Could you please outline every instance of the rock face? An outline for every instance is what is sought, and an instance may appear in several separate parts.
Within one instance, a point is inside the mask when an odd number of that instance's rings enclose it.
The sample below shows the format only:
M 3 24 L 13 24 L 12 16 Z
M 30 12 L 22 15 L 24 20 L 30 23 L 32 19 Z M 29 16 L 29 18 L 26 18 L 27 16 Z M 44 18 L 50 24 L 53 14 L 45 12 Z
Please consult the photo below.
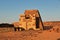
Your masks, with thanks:
M 38 30 L 43 29 L 43 25 L 42 20 L 40 14 L 38 10 L 25 10 L 24 14 L 20 14 L 19 19 L 19 24 L 18 22 L 19 26 L 20 27 L 26 30 L 33 29 L 35 30 L 40 29 Z M 17 25 L 17 24 L 16 23 L 16 25 Z

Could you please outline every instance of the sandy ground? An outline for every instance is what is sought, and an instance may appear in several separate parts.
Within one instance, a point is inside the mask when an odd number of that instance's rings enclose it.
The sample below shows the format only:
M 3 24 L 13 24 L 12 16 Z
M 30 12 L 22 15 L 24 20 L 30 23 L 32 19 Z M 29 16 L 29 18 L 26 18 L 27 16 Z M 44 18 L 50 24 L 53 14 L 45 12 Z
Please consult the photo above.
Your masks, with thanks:
M 58 40 L 60 37 L 60 32 L 51 31 L 51 32 L 48 30 L 43 31 L 41 32 L 40 30 L 36 31 L 30 30 L 28 31 L 19 31 L 13 32 L 15 31 L 11 32 L 0 32 L 0 40 Z
M 0 40 L 60 40 L 60 36 L 60 30 L 57 30 L 55 29 L 59 28 L 60 29 L 60 22 L 45 22 L 44 25 L 47 26 L 53 26 L 55 30 L 53 31 L 54 30 L 46 30 L 42 31 L 38 30 L 39 31 L 35 30 L 37 31 L 32 30 L 24 31 L 16 31 L 16 32 L 12 29 L 14 28 L 6 28 L 8 29 L 4 28 L 0 28 Z M 58 33 L 57 31 L 58 31 L 59 31 Z

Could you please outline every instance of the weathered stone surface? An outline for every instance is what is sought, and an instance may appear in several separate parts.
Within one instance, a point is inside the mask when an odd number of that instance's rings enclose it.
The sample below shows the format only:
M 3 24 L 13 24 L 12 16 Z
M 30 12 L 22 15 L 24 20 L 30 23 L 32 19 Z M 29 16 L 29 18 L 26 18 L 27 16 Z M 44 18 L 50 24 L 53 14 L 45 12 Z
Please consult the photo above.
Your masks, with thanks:
M 40 29 L 43 29 L 42 23 L 40 22 L 42 22 L 40 14 L 38 10 L 25 10 L 24 14 L 21 14 L 19 17 L 19 27 L 21 27 L 25 29 L 26 30 L 30 30 L 28 29 L 33 28 L 34 30 L 42 28 Z M 17 25 L 18 26 L 15 22 L 16 25 L 15 26 Z

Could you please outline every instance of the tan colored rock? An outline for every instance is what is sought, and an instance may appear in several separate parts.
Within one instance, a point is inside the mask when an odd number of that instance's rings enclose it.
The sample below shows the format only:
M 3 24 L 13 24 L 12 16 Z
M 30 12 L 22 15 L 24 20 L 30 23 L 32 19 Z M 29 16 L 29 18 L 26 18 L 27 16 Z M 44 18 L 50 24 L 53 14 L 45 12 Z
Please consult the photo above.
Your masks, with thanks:
M 19 27 L 21 27 L 25 29 L 25 30 L 29 30 L 31 28 L 35 30 L 38 29 L 43 29 L 43 26 L 41 22 L 42 22 L 42 20 L 40 14 L 38 10 L 25 10 L 24 14 L 21 14 L 19 17 Z

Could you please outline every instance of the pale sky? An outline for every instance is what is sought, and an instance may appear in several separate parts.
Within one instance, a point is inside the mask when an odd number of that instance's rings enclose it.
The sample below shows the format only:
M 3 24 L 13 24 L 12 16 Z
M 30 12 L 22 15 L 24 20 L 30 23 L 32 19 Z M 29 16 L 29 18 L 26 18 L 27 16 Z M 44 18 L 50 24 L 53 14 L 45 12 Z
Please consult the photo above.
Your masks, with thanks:
M 11 23 L 19 20 L 19 15 L 24 13 L 24 10 L 28 9 L 26 10 L 33 9 L 38 9 L 41 15 L 43 21 L 60 21 L 60 0 L 0 0 L 0 23 Z

